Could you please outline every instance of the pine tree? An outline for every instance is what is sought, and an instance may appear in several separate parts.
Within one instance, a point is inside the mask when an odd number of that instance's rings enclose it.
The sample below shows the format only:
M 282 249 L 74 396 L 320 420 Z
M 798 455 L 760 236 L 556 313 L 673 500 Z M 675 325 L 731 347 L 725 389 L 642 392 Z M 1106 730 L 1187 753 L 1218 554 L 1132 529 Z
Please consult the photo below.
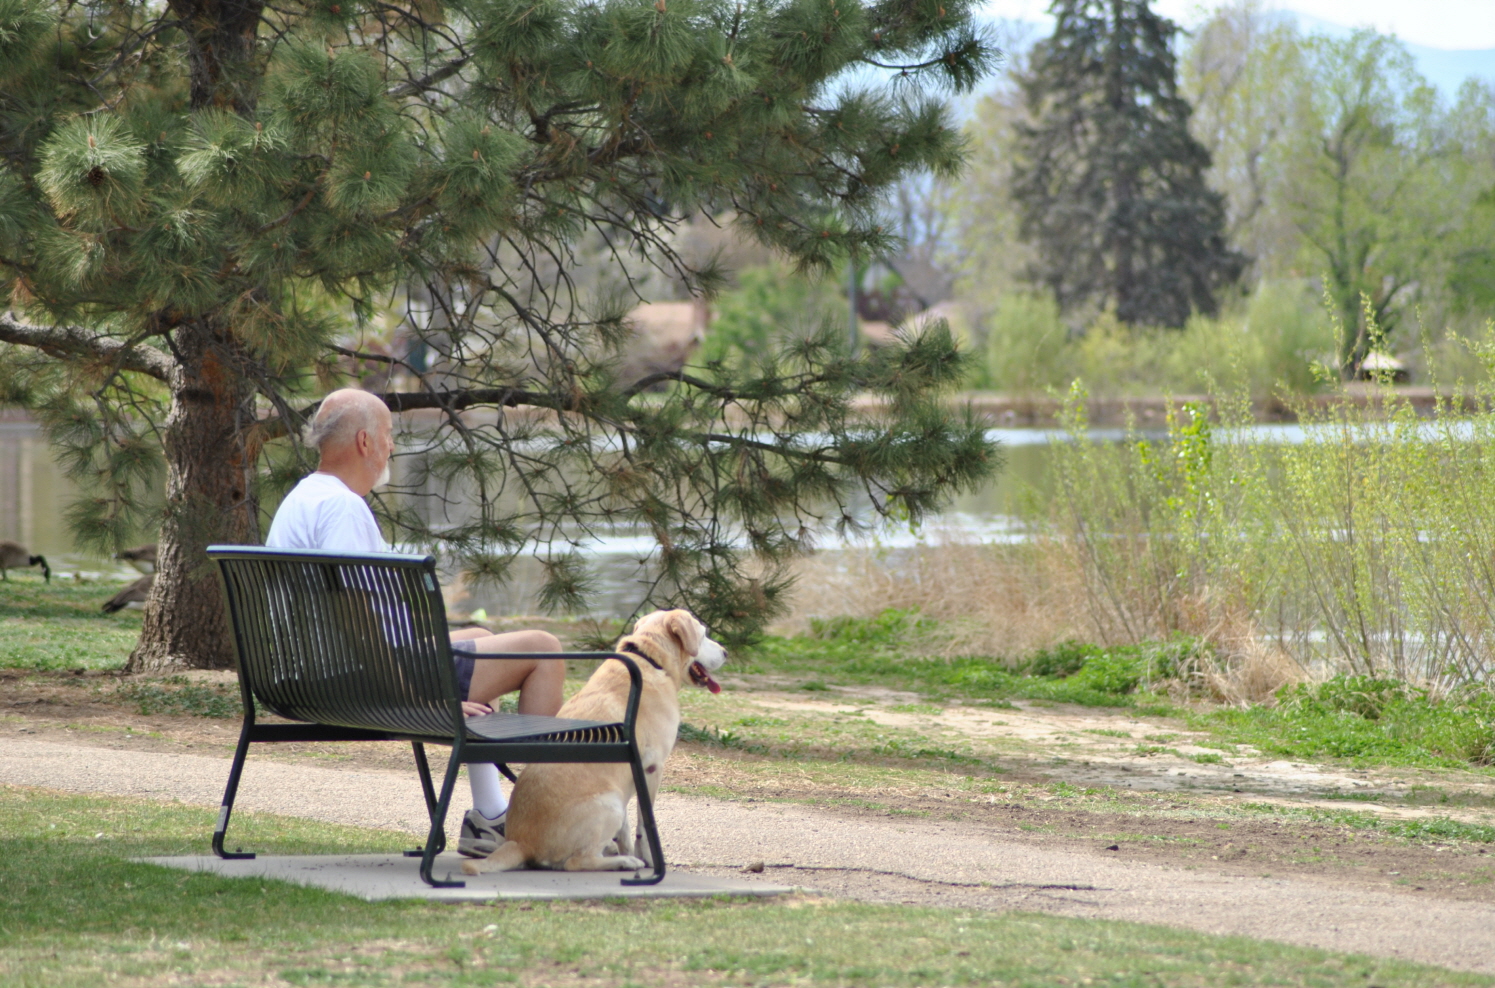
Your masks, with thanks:
M 1181 327 L 1192 311 L 1215 313 L 1218 292 L 1238 277 L 1245 263 L 1224 241 L 1224 199 L 1207 187 L 1203 176 L 1210 163 L 1208 153 L 1189 133 L 1190 106 L 1177 92 L 1175 58 L 1170 45 L 1178 27 L 1151 11 L 1146 0 L 1055 0 L 1050 10 L 1057 21 L 1054 35 L 1037 45 L 1021 82 L 1029 120 L 1018 128 L 1013 194 L 1020 210 L 1022 235 L 1038 252 L 1034 277 L 1050 287 L 1064 310 L 1083 305 L 1114 305 L 1117 318 L 1129 324 Z
M 639 605 L 681 601 L 733 635 L 750 635 L 783 604 L 788 560 L 825 524 L 861 524 L 855 506 L 914 520 L 997 466 L 979 424 L 938 403 L 963 375 L 963 357 L 941 329 L 859 362 L 827 336 L 794 340 L 748 373 L 712 367 L 624 382 L 614 376 L 637 272 L 654 267 L 695 295 L 711 291 L 720 274 L 681 257 L 676 234 L 687 216 L 725 223 L 813 270 L 892 246 L 877 220 L 883 193 L 907 173 L 956 171 L 963 147 L 940 96 L 972 87 L 995 53 L 970 23 L 970 0 L 392 0 L 167 0 L 0 0 L 0 279 L 12 311 L 0 314 L 0 398 L 33 407 L 89 495 L 70 510 L 79 536 L 104 549 L 159 526 L 160 567 L 132 670 L 232 663 L 207 544 L 259 542 L 265 501 L 315 462 L 298 438 L 319 394 L 373 366 L 408 435 L 404 492 L 380 506 L 399 542 L 433 549 L 472 579 L 505 579 L 517 557 L 538 551 L 547 570 L 544 598 L 560 606 L 583 598 L 588 576 L 575 549 L 594 534 L 641 529 L 659 548 L 642 569 Z M 357 341 L 373 320 L 403 308 L 409 347 L 362 347 Z M 583 246 L 618 272 L 621 291 L 591 290 L 574 277 Z M 882 396 L 877 419 L 855 412 L 851 400 L 862 391 Z

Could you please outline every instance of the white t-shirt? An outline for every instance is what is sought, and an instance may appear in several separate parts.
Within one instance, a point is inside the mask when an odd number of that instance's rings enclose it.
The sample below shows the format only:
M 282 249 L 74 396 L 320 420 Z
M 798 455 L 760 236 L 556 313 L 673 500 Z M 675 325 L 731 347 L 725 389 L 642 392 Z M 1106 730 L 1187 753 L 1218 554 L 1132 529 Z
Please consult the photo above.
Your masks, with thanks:
M 269 548 L 385 553 L 390 552 L 368 503 L 336 476 L 315 472 L 302 479 L 282 501 L 273 519 L 266 543 Z

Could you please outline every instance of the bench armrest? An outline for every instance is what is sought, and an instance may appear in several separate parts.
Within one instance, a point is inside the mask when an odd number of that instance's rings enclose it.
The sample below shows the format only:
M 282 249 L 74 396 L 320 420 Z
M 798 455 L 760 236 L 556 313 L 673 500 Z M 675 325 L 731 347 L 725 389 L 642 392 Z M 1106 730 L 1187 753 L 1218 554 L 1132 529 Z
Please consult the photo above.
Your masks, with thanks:
M 605 660 L 614 659 L 623 663 L 627 668 L 630 679 L 630 688 L 623 722 L 630 744 L 634 740 L 635 721 L 641 697 L 642 675 L 634 657 L 616 652 L 535 652 L 517 653 L 513 652 L 485 653 L 468 652 L 467 655 L 477 659 L 501 659 L 520 660 L 543 659 Z

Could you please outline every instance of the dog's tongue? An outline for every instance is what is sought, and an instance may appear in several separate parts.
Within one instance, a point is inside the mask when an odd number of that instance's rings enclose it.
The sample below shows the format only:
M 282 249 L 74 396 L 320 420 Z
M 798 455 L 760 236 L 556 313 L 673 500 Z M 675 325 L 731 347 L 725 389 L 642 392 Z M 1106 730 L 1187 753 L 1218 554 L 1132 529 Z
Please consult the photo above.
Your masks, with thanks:
M 708 690 L 714 694 L 721 693 L 721 686 L 713 679 L 703 665 L 699 662 L 693 662 L 691 668 L 692 676 L 700 685 L 704 685 Z

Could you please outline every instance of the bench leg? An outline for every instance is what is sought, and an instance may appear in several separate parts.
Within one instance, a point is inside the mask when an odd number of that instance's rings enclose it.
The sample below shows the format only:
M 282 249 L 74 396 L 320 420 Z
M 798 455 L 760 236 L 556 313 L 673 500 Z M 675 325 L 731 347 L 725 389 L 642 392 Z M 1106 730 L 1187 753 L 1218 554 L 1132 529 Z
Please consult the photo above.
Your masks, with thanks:
M 630 765 L 632 770 L 638 804 L 639 821 L 648 844 L 653 865 L 653 873 L 649 877 L 624 879 L 620 883 L 625 886 L 658 884 L 665 876 L 665 863 L 653 810 L 651 795 L 638 750 L 634 747 L 631 753 Z
M 224 849 L 225 836 L 250 742 L 250 723 L 247 719 L 243 726 L 237 747 L 212 838 L 212 850 L 218 857 L 229 860 L 242 859 L 255 859 L 255 854 L 251 852 L 229 852 Z
M 465 882 L 453 880 L 437 880 L 431 875 L 435 857 L 445 846 L 444 822 L 460 766 L 460 746 L 452 750 L 440 795 L 431 817 L 431 828 L 422 857 L 420 876 L 430 886 L 439 888 L 450 887 L 458 888 L 465 887 Z
M 437 799 L 431 778 L 428 761 L 423 742 L 412 742 L 412 748 L 428 812 L 428 818 L 434 818 L 437 807 Z M 423 857 L 424 847 L 404 852 L 405 857 Z M 445 847 L 445 832 L 441 828 L 441 842 L 437 849 L 438 855 Z

